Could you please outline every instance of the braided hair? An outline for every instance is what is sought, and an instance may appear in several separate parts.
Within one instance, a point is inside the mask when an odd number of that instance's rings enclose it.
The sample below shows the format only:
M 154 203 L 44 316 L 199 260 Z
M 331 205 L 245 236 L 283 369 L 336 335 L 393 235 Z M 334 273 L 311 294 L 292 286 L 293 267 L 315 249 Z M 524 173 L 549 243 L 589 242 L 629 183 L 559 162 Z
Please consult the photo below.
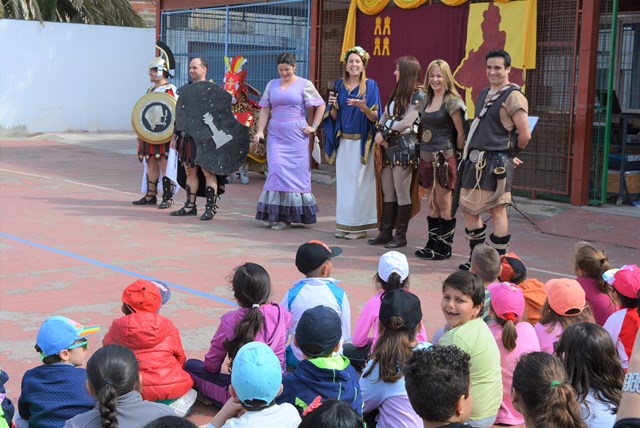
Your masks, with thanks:
M 108 345 L 95 352 L 87 362 L 87 379 L 92 393 L 97 399 L 99 413 L 102 428 L 118 428 L 117 411 L 117 401 L 118 397 L 140 388 L 139 379 L 139 369 L 137 360 L 133 352 L 124 346 L 116 345 Z

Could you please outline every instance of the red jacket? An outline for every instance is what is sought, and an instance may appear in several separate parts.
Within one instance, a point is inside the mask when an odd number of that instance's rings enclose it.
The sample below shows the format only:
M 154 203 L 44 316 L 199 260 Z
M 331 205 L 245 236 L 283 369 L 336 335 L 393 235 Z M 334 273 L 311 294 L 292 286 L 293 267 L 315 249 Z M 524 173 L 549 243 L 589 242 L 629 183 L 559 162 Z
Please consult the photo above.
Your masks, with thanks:
M 128 347 L 136 354 L 142 379 L 142 397 L 146 400 L 153 401 L 179 398 L 192 388 L 193 384 L 192 378 L 183 368 L 186 358 L 182 345 L 178 330 L 170 320 L 159 315 L 151 313 L 139 312 L 124 316 L 114 321 L 103 340 L 103 345 L 116 344 Z

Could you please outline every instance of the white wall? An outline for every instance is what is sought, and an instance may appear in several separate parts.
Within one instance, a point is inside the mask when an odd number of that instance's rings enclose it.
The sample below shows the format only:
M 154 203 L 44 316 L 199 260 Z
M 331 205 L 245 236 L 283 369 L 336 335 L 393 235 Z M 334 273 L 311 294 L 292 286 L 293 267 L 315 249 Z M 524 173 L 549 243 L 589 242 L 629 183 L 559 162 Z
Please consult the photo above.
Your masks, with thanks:
M 133 28 L 76 24 L 27 21 L 0 19 L 0 130 L 31 132 L 96 131 L 131 131 L 130 113 L 135 103 L 151 84 L 147 74 L 149 62 L 155 55 L 155 28 Z

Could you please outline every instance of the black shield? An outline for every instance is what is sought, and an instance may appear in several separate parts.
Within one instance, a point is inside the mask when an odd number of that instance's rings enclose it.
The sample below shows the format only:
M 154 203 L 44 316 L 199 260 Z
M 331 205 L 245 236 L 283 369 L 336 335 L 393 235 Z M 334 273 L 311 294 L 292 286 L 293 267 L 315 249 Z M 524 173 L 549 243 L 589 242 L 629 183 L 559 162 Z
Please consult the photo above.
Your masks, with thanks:
M 186 86 L 180 93 L 176 108 L 176 129 L 192 137 L 195 142 L 197 150 L 195 160 L 195 164 L 217 175 L 226 175 L 238 170 L 245 162 L 249 149 L 250 139 L 249 128 L 239 123 L 235 118 L 231 110 L 232 102 L 231 95 L 222 88 L 211 82 L 197 82 Z

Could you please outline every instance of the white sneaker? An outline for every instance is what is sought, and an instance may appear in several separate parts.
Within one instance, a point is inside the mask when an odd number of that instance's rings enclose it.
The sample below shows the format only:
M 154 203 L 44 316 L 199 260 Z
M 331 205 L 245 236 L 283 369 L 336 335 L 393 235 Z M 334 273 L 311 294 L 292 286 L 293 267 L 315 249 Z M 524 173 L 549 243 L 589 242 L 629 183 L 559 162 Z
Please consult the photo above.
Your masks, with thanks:
M 282 221 L 278 221 L 280 222 L 275 223 L 271 226 L 271 230 L 280 230 L 287 229 L 291 227 L 291 223 L 286 222 Z
M 183 417 L 188 415 L 196 400 L 197 396 L 197 391 L 191 388 L 187 393 L 170 404 L 169 405 L 174 412 L 176 416 Z

